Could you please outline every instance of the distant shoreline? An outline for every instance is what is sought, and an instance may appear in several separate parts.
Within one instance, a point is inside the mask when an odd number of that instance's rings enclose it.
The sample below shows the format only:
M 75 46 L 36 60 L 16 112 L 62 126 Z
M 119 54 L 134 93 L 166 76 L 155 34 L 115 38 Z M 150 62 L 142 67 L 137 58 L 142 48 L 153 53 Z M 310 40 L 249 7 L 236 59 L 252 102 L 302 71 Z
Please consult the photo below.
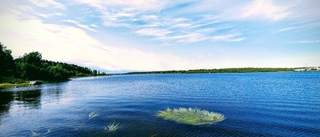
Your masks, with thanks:
M 207 73 L 244 73 L 263 72 L 296 72 L 315 71 L 320 71 L 320 67 L 310 67 L 292 68 L 254 68 L 248 67 L 246 68 L 232 68 L 214 69 L 200 69 L 182 70 L 175 70 L 157 71 L 150 71 L 132 72 L 124 73 L 125 75 L 140 74 L 188 74 Z
M 144 74 L 201 74 L 220 73 L 249 73 L 268 72 L 320 72 L 320 67 L 302 67 L 298 68 L 233 68 L 213 69 L 201 69 L 181 70 L 175 70 L 155 71 L 148 71 L 134 72 L 120 73 L 116 74 L 112 74 L 98 75 L 99 76 L 104 76 L 121 75 L 125 75 Z M 17 83 L 11 83 L 3 82 L 5 83 L 0 83 L 0 89 L 2 89 L 12 87 L 28 86 L 30 81 L 30 80 L 26 81 L 25 81 Z M 41 80 L 44 84 L 49 83 L 55 83 L 53 82 L 43 81 Z M 90 76 L 83 76 L 86 77 L 92 77 Z M 78 77 L 72 77 L 75 78 L 80 78 Z

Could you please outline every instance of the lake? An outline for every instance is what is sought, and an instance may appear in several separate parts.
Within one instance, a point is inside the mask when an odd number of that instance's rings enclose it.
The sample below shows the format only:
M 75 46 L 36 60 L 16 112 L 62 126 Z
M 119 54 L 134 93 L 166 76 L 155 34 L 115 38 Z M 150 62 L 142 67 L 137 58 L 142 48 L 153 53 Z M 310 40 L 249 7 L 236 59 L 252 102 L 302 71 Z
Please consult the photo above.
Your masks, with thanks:
M 0 92 L 0 137 L 29 136 L 65 137 L 70 136 L 84 137 L 90 136 L 167 137 L 175 136 L 180 137 L 244 136 L 320 136 L 320 72 L 279 72 L 277 73 L 234 73 L 212 74 L 172 74 L 118 75 L 102 77 L 75 78 L 67 82 L 47 84 L 36 86 L 13 88 L 6 89 Z M 159 110 L 164 110 L 168 108 L 180 108 L 178 107 L 195 108 L 202 109 L 223 114 L 227 118 L 219 123 L 197 126 L 178 123 L 160 118 L 156 116 Z M 107 132 L 104 128 L 113 123 L 119 124 L 119 128 L 113 132 Z

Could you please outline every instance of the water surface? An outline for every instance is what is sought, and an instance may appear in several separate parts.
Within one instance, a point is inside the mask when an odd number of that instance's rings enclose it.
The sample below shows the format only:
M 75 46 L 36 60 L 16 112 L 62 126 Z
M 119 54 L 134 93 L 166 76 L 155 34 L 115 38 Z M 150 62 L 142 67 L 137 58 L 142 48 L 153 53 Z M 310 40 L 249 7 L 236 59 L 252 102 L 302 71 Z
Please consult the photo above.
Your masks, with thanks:
M 46 136 L 50 137 L 63 136 L 126 136 L 136 137 L 200 136 L 320 136 L 320 72 L 282 72 L 280 73 L 239 73 L 217 74 L 180 74 L 138 75 L 123 75 L 102 77 L 77 78 L 68 82 L 49 84 L 45 84 L 38 87 L 33 86 L 7 89 L 0 93 L 0 136 Z M 176 123 L 172 121 L 167 121 L 155 116 L 158 111 L 169 108 L 185 107 L 194 107 L 224 114 L 227 119 L 214 125 L 195 126 Z M 114 122 L 119 123 L 119 129 L 114 132 L 106 132 L 104 127 Z M 98 117 L 88 118 L 91 112 L 99 113 Z

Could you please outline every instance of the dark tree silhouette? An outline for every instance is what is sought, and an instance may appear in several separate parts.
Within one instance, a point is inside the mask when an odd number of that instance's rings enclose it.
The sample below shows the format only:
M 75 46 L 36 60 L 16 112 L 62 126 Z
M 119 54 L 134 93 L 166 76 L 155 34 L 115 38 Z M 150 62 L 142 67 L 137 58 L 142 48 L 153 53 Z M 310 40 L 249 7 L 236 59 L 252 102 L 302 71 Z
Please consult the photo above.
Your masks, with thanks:
M 13 58 L 11 55 L 11 50 L 6 49 L 6 48 L 1 42 L 0 45 L 0 79 L 2 79 L 4 77 L 8 77 L 13 76 L 13 75 L 15 71 L 15 66 Z

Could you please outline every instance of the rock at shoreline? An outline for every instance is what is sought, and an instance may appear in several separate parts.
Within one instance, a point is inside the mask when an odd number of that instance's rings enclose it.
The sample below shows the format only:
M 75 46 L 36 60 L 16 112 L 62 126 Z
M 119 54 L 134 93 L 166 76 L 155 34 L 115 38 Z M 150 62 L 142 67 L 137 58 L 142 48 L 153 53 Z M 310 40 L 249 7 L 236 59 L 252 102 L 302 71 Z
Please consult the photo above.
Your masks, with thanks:
M 30 80 L 29 85 L 41 85 L 43 83 L 40 81 L 31 81 Z

